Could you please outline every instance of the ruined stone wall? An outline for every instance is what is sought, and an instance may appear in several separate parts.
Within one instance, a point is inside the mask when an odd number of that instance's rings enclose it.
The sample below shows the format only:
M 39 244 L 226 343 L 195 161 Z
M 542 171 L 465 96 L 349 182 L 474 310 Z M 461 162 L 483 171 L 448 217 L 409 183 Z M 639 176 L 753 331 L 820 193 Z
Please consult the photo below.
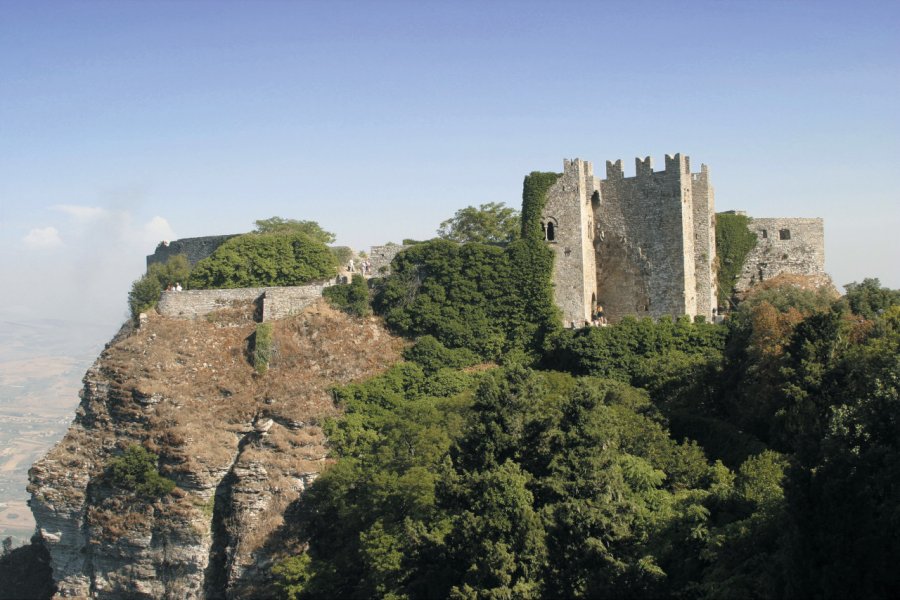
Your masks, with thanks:
M 193 319 L 204 316 L 214 311 L 230 307 L 238 303 L 259 302 L 262 321 L 268 321 L 287 317 L 299 312 L 322 296 L 323 289 L 334 284 L 330 281 L 301 286 L 202 290 L 164 291 L 157 305 L 157 310 L 161 315 L 174 318 Z
M 371 264 L 371 273 L 376 276 L 389 274 L 390 270 L 390 266 L 391 262 L 396 255 L 403 250 L 410 247 L 406 245 L 388 244 L 380 246 L 371 246 L 369 254 L 369 260 Z
M 715 269 L 716 259 L 715 232 L 715 212 L 714 189 L 710 182 L 708 167 L 702 164 L 700 172 L 691 175 L 692 187 L 696 292 L 696 314 L 705 316 L 710 321 L 712 317 L 712 310 L 717 307 L 717 282 Z
M 688 158 L 677 154 L 666 158 L 666 170 L 654 173 L 651 158 L 636 159 L 636 176 L 625 178 L 621 161 L 607 163 L 607 178 L 601 182 L 600 202 L 595 212 L 597 232 L 597 271 L 598 301 L 612 321 L 626 315 L 651 316 L 696 314 L 696 294 L 693 209 Z
M 146 263 L 148 267 L 154 263 L 164 263 L 174 256 L 180 254 L 185 254 L 191 266 L 210 255 L 227 240 L 240 234 L 232 234 L 224 235 L 187 238 L 171 241 L 166 244 L 162 243 L 158 246 L 153 254 L 146 257 Z
M 769 279 L 783 273 L 819 277 L 825 279 L 824 223 L 822 218 L 752 218 L 748 227 L 756 234 L 758 239 L 755 248 L 748 254 L 742 271 L 735 286 L 735 293 L 742 294 L 755 284 Z
M 579 326 L 590 319 L 593 308 L 596 303 L 596 267 L 593 243 L 594 233 L 593 211 L 594 193 L 599 187 L 599 181 L 594 177 L 591 163 L 577 159 L 564 161 L 564 173 L 547 192 L 547 200 L 541 216 L 545 239 L 554 254 L 554 300 L 562 311 L 564 323 L 568 326 L 574 323 Z
M 266 288 L 263 298 L 263 322 L 289 317 L 300 312 L 321 297 L 323 290 L 334 283 L 329 281 L 321 283 L 302 286 Z

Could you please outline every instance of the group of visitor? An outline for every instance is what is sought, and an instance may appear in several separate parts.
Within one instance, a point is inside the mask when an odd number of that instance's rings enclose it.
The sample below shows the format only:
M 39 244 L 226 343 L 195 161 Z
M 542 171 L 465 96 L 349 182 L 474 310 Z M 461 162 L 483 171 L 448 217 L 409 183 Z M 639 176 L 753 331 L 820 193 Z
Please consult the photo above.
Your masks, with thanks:
M 360 268 L 360 272 L 365 276 L 370 276 L 371 264 L 368 259 L 364 259 L 359 264 Z M 351 259 L 348 264 L 347 269 L 348 272 L 352 273 L 356 272 L 354 260 Z
M 165 291 L 174 291 L 179 292 L 183 290 L 183 288 L 180 283 L 181 282 L 176 282 L 174 285 L 170 283 L 167 287 Z

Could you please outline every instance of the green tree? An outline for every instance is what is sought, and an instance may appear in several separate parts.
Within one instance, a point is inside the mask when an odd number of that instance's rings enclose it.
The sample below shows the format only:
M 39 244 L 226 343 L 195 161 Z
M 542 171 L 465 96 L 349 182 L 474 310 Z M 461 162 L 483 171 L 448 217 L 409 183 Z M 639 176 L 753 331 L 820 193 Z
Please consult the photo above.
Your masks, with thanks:
M 330 244 L 334 242 L 336 238 L 334 234 L 324 230 L 316 221 L 287 219 L 275 216 L 270 218 L 255 221 L 256 233 L 265 234 L 294 234 L 301 233 L 324 244 Z
M 844 286 L 846 293 L 846 298 L 853 313 L 864 317 L 868 319 L 872 319 L 892 306 L 900 304 L 900 291 L 881 286 L 879 279 L 875 278 L 866 278 L 860 283 L 853 282 Z
M 261 233 L 238 236 L 225 242 L 209 257 L 197 263 L 191 275 L 190 286 L 199 289 L 234 288 L 270 286 L 287 286 L 302 285 L 314 280 L 328 278 L 336 274 L 337 264 L 334 255 L 322 241 L 314 239 L 303 233 Z
M 336 285 L 326 288 L 323 292 L 324 297 L 334 306 L 352 315 L 359 316 L 365 316 L 371 314 L 368 285 L 364 277 L 359 274 L 353 274 L 350 285 Z
M 442 222 L 437 232 L 439 237 L 461 243 L 475 242 L 482 243 L 508 243 L 519 237 L 520 225 L 520 219 L 518 211 L 501 203 L 485 203 L 476 208 L 471 206 L 458 210 L 452 218 Z
M 170 257 L 166 263 L 154 263 L 149 266 L 146 274 L 139 279 L 133 282 L 128 298 L 129 307 L 132 317 L 136 318 L 139 314 L 155 307 L 163 290 L 177 283 L 188 285 L 191 272 L 191 267 L 185 255 L 180 254 Z

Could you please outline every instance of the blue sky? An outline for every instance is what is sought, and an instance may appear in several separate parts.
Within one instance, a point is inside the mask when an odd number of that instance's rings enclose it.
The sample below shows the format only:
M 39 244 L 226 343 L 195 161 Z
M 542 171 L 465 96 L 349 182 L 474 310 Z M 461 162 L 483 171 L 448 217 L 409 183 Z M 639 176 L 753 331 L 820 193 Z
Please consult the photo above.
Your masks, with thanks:
M 464 206 L 496 201 L 519 207 L 523 175 L 533 170 L 561 170 L 563 157 L 593 160 L 599 175 L 606 160 L 623 159 L 631 175 L 635 156 L 652 155 L 661 169 L 665 153 L 683 152 L 710 166 L 719 211 L 738 208 L 758 216 L 821 216 L 826 219 L 827 267 L 839 285 L 871 275 L 900 288 L 900 34 L 900 3 L 894 2 L 182 2 L 0 1 L 0 278 L 27 293 L 0 309 L 0 321 L 53 317 L 118 324 L 125 316 L 125 294 L 159 239 L 249 231 L 255 219 L 273 216 L 316 220 L 354 247 L 432 236 L 439 223 Z

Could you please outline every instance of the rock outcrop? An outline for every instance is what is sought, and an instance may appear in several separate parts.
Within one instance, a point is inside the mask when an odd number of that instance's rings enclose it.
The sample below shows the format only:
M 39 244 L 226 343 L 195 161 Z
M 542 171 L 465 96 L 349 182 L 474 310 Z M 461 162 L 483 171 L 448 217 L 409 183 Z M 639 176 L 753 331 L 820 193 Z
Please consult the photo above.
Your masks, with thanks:
M 270 565 L 300 541 L 285 538 L 284 512 L 328 463 L 322 422 L 337 411 L 332 402 L 331 386 L 374 375 L 398 360 L 402 342 L 386 333 L 375 319 L 357 319 L 335 311 L 320 301 L 298 316 L 274 322 L 275 351 L 267 374 L 261 378 L 247 362 L 247 345 L 255 327 L 250 304 L 211 314 L 204 320 L 184 321 L 152 316 L 137 329 L 124 328 L 87 372 L 76 417 L 64 439 L 31 468 L 30 479 L 31 504 L 43 543 L 49 551 L 58 597 L 130 598 L 211 598 L 266 597 Z M 111 460 L 136 443 L 159 456 L 159 473 L 177 483 L 173 493 L 149 499 L 115 485 L 107 470 Z

